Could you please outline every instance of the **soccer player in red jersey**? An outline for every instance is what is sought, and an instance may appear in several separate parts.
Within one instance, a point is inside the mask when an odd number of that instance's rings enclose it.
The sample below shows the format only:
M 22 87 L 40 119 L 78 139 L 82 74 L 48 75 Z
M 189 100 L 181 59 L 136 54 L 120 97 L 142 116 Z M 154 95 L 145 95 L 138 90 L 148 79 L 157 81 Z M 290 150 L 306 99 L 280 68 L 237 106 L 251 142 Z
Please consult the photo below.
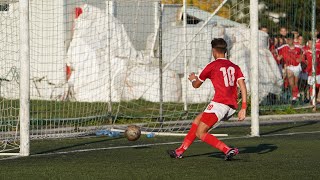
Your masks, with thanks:
M 182 158 L 182 155 L 197 137 L 204 142 L 221 151 L 225 154 L 225 160 L 231 160 L 233 156 L 237 155 L 239 152 L 237 148 L 231 148 L 211 134 L 207 131 L 215 124 L 220 121 L 229 119 L 235 112 L 238 107 L 237 100 L 238 97 L 237 92 L 237 84 L 240 87 L 242 100 L 242 107 L 238 114 L 238 119 L 241 121 L 245 119 L 246 115 L 246 107 L 247 91 L 243 75 L 240 68 L 225 57 L 225 54 L 227 50 L 227 44 L 225 40 L 221 38 L 216 38 L 211 41 L 212 50 L 212 54 L 215 60 L 206 65 L 205 67 L 197 77 L 195 73 L 191 73 L 188 78 L 194 88 L 199 88 L 206 79 L 208 79 L 212 82 L 215 92 L 213 99 L 202 113 L 201 113 L 195 118 L 189 131 L 180 147 L 174 150 L 167 150 L 168 154 L 173 158 Z
M 317 101 L 319 104 L 320 100 L 320 93 L 317 91 L 319 91 L 320 83 L 320 49 L 317 49 L 316 47 L 316 79 L 313 78 L 315 77 L 312 77 L 312 40 L 309 40 L 307 45 L 304 49 L 304 53 L 307 65 L 306 71 L 308 74 L 308 83 L 310 86 L 309 90 L 310 96 L 314 96 L 312 94 L 312 86 L 315 82 L 316 80 L 316 91 L 318 92 L 317 95 Z
M 301 62 L 303 57 L 302 52 L 302 50 L 300 46 L 294 45 L 293 40 L 293 36 L 292 34 L 288 34 L 287 39 L 287 44 L 283 45 L 277 49 L 278 53 L 278 59 L 282 59 L 284 63 L 284 79 L 288 77 L 289 84 L 291 88 L 292 96 L 292 104 L 295 104 L 299 96 L 298 81 L 299 75 L 302 69 L 301 68 Z
M 316 42 L 316 49 L 320 50 L 320 33 L 318 33 L 316 37 L 317 37 Z
M 294 44 L 296 45 L 300 45 L 299 39 L 299 35 L 300 36 L 298 31 L 295 30 L 291 32 L 294 36 L 293 41 Z

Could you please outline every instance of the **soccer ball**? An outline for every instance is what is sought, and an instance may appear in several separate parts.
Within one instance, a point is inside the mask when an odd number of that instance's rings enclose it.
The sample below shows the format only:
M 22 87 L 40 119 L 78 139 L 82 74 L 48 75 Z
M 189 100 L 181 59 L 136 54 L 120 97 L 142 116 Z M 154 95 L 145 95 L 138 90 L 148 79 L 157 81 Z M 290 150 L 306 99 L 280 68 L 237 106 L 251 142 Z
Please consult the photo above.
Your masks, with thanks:
M 125 137 L 130 141 L 135 141 L 140 138 L 141 134 L 141 131 L 139 127 L 135 125 L 131 125 L 129 126 L 128 126 L 124 133 Z

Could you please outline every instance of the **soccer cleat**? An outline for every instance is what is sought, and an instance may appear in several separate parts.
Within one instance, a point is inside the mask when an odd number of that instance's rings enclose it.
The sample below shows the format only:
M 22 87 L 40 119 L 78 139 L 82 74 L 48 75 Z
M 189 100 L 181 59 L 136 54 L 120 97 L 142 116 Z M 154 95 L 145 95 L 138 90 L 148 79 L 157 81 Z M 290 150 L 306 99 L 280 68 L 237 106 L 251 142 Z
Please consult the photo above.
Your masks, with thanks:
M 237 155 L 238 153 L 239 155 L 239 150 L 237 148 L 233 148 L 231 149 L 226 153 L 225 158 L 226 161 L 231 161 L 233 157 Z
M 175 150 L 167 150 L 167 153 L 171 156 L 169 157 L 179 159 L 183 158 L 182 154 L 180 154 L 178 155 Z

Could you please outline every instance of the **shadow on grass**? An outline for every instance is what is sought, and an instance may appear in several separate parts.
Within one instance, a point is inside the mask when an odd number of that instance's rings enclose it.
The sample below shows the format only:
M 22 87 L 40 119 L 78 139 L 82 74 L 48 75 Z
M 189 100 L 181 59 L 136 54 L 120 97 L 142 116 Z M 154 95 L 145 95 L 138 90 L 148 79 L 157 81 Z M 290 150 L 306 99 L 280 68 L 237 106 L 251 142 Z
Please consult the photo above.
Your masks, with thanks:
M 116 138 L 111 138 L 93 141 L 90 141 L 76 144 L 68 145 L 61 147 L 53 149 L 51 149 L 47 150 L 34 153 L 35 154 L 43 154 L 57 152 L 63 150 L 69 149 L 72 148 L 79 147 L 92 144 L 100 143 L 109 141 L 113 140 L 122 139 L 126 137 L 118 137 Z
M 275 133 L 291 129 L 305 126 L 313 125 L 319 123 L 317 122 L 306 122 L 308 123 L 299 124 L 301 123 L 293 125 L 292 126 L 278 129 L 267 132 L 261 133 L 261 135 L 266 135 Z
M 260 144 L 257 146 L 253 146 L 243 147 L 239 148 L 239 156 L 236 157 L 244 157 L 244 159 L 248 159 L 247 155 L 248 156 L 250 154 L 262 154 L 269 153 L 274 151 L 278 148 L 276 145 L 270 144 Z M 212 153 L 196 154 L 197 155 L 184 156 L 184 158 L 188 158 L 202 156 L 214 157 L 215 158 L 223 159 L 226 156 L 221 152 L 210 152 Z M 238 158 L 234 160 L 242 160 Z

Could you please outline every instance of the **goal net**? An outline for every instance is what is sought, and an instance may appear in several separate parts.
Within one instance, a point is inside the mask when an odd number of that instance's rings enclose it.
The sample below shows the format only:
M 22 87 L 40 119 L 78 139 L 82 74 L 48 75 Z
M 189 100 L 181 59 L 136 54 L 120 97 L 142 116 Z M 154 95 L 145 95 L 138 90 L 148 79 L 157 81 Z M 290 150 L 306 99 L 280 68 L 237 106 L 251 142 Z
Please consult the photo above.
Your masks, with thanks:
M 212 60 L 210 43 L 213 38 L 225 38 L 229 44 L 228 55 L 229 59 L 239 65 L 244 73 L 249 91 L 250 89 L 250 56 L 249 1 L 243 0 L 194 1 L 184 9 L 181 1 L 131 0 L 108 1 L 72 0 L 29 1 L 30 68 L 30 138 L 56 138 L 92 135 L 98 130 L 111 129 L 123 130 L 128 124 L 137 124 L 144 132 L 186 133 L 193 118 L 204 109 L 215 93 L 210 82 L 206 80 L 200 89 L 193 89 L 187 78 L 190 72 L 198 72 Z M 19 93 L 20 78 L 19 41 L 19 1 L 7 0 L 0 0 L 0 128 L 1 152 L 19 149 Z M 268 47 L 268 34 L 259 31 L 259 46 L 255 50 L 259 51 L 260 71 L 259 78 L 260 82 L 259 97 L 261 101 L 270 94 L 281 94 L 283 81 L 280 71 L 273 71 L 278 67 Z

